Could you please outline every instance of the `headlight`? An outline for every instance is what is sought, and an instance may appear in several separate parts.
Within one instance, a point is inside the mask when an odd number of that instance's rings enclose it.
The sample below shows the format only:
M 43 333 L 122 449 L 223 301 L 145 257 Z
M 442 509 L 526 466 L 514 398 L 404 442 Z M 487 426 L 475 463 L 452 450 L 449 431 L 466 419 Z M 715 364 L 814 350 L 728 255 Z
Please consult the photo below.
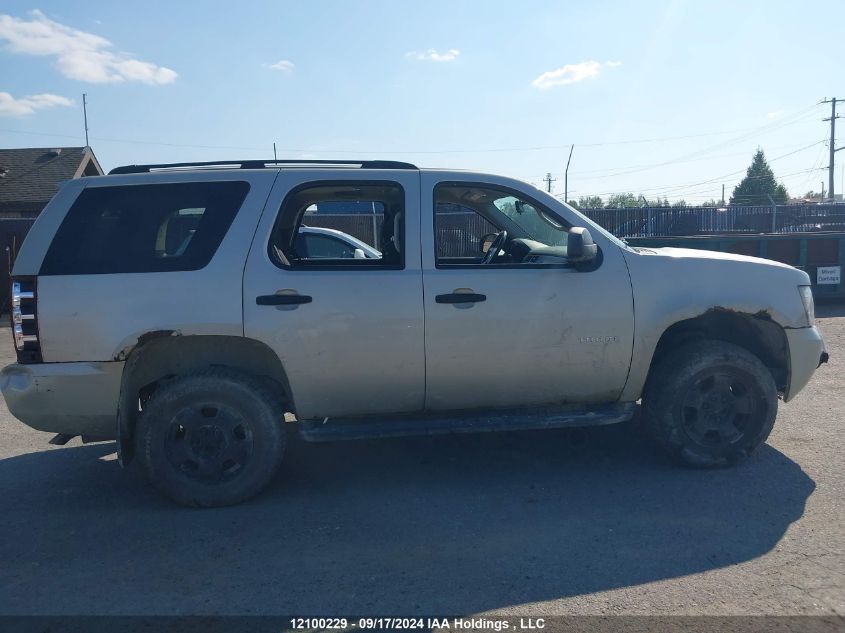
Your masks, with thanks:
M 800 286 L 798 287 L 807 320 L 807 326 L 814 326 L 814 302 L 812 292 L 810 286 Z

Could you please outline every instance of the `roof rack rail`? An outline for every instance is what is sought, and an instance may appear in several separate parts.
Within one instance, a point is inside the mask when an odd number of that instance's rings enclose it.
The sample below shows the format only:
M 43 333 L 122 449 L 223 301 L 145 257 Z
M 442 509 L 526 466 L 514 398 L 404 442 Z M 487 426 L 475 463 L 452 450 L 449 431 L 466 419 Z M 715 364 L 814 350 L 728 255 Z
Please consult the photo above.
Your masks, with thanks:
M 197 162 L 169 163 L 138 165 L 128 165 L 116 167 L 109 172 L 110 175 L 123 174 L 145 173 L 156 170 L 184 170 L 208 168 L 224 168 L 257 169 L 272 168 L 278 166 L 300 166 L 305 167 L 314 165 L 337 166 L 353 166 L 363 169 L 387 169 L 418 170 L 417 166 L 405 162 L 381 160 L 240 160 Z

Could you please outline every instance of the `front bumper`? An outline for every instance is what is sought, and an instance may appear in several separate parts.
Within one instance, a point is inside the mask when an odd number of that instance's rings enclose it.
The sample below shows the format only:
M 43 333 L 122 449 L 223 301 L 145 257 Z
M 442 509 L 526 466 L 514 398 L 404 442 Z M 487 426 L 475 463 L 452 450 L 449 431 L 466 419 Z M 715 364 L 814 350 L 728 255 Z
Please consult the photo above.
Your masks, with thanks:
M 815 371 L 822 363 L 827 362 L 828 357 L 822 337 L 816 327 L 807 327 L 809 328 L 785 329 L 789 351 L 790 364 L 788 385 L 784 394 L 784 401 L 788 402 L 802 389 L 806 386 Z
M 123 362 L 76 362 L 69 363 L 13 364 L 6 367 L 0 372 L 0 387 L 10 412 L 20 421 L 36 430 L 73 435 L 84 435 L 104 439 L 110 439 L 116 437 L 116 420 Z

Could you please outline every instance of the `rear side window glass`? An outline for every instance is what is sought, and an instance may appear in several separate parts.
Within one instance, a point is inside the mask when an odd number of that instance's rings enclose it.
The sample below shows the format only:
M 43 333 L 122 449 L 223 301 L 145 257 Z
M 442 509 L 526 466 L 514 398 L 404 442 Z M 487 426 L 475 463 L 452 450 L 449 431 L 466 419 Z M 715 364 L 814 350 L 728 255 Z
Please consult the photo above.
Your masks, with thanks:
M 84 189 L 68 212 L 53 240 L 41 268 L 40 275 L 62 275 L 186 271 L 201 269 L 209 263 L 230 226 L 249 189 L 248 183 L 239 181 L 93 187 Z
M 405 193 L 400 184 L 390 181 L 319 181 L 298 186 L 285 197 L 269 242 L 269 255 L 276 265 L 295 268 L 335 266 L 351 269 L 401 268 L 404 264 L 404 227 Z

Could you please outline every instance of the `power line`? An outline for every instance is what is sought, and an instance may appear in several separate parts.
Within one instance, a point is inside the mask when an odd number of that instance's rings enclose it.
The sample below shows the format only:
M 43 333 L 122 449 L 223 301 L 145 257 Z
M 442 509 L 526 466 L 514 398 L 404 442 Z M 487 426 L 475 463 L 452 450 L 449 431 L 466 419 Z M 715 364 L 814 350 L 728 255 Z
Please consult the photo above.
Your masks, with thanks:
M 813 161 L 811 170 L 816 171 L 821 168 L 822 162 L 823 160 L 825 148 L 823 144 L 820 148 L 815 160 Z M 813 176 L 812 173 L 808 173 L 808 176 L 803 180 L 801 186 L 798 188 L 805 190 L 809 184 Z
M 656 197 L 667 196 L 693 195 L 701 191 L 688 191 L 694 187 L 709 184 L 714 184 L 719 180 L 725 179 L 726 184 L 731 184 L 740 182 L 743 178 L 719 178 L 699 183 L 694 183 L 673 188 L 653 188 L 637 189 L 640 194 L 649 192 Z M 818 169 L 810 168 L 800 170 L 781 175 L 781 179 L 791 177 L 796 175 L 818 171 Z M 608 196 L 632 193 L 629 189 L 620 191 L 594 193 L 588 194 L 592 196 Z M 767 177 L 759 176 L 753 176 L 748 179 L 753 180 Z M 703 191 L 713 191 L 709 188 Z M 742 172 L 734 172 L 735 175 Z
M 622 169 L 604 176 L 594 176 L 583 179 L 585 180 L 606 178 L 637 173 L 660 167 L 671 165 L 696 159 L 703 154 L 707 154 L 714 150 L 747 140 L 757 134 L 745 134 L 740 136 L 694 152 L 667 160 L 652 164 Z M 793 117 L 807 114 L 806 109 L 793 116 L 792 120 L 780 123 L 773 127 L 772 126 L 776 124 L 770 124 L 759 129 L 763 133 L 767 133 L 799 122 L 813 115 L 809 115 L 796 119 Z
M 568 143 L 560 145 L 551 145 L 516 147 L 484 148 L 466 148 L 443 150 L 380 150 L 289 148 L 278 148 L 282 152 L 313 152 L 325 154 L 371 154 L 376 155 L 421 154 L 428 155 L 486 153 L 551 150 L 568 148 L 573 144 Z M 797 123 L 803 119 L 794 119 L 808 111 L 804 109 L 786 117 L 780 121 L 754 127 L 677 136 L 597 142 L 593 143 L 577 143 L 582 147 L 597 147 L 636 144 L 654 143 L 705 137 L 742 132 L 749 132 L 748 136 L 753 136 L 757 133 L 769 131 Z M 140 145 L 203 149 L 219 149 L 253 151 L 266 151 L 266 146 L 246 146 L 191 144 L 105 137 L 90 137 L 93 141 Z M 37 136 L 76 139 L 77 135 L 50 133 L 0 128 L 0 132 Z M 726 143 L 730 144 L 735 141 L 729 139 Z M 818 107 L 815 103 L 811 108 Z
M 685 198 L 705 196 L 713 197 L 713 188 L 708 188 L 691 191 L 684 191 L 677 193 L 668 192 L 662 197 L 668 197 L 668 195 L 677 196 L 682 196 Z M 816 171 L 817 169 L 809 168 L 811 169 L 804 169 L 792 172 L 782 175 L 782 179 Z M 620 191 L 618 192 L 608 192 L 600 194 L 591 194 L 578 197 L 603 196 L 623 195 L 633 192 L 627 191 Z M 726 181 L 728 185 L 741 182 L 742 178 L 733 178 Z M 658 199 L 662 196 L 659 192 L 651 195 Z M 638 193 L 645 198 L 649 197 L 642 192 L 648 190 L 642 190 Z M 763 177 L 751 177 L 752 180 Z
M 671 161 L 670 165 L 693 162 L 698 162 L 747 155 L 749 151 L 745 150 L 744 151 L 718 155 L 690 158 L 683 160 L 677 160 Z M 617 168 L 594 170 L 590 170 L 572 173 L 577 176 L 583 174 L 614 172 L 624 168 L 615 167 Z M 770 150 L 789 149 L 797 147 L 802 144 L 797 144 L 781 145 L 769 148 Z M 598 177 L 591 177 L 581 178 L 581 180 L 591 180 L 612 177 L 617 174 L 607 174 L 609 175 Z M 648 167 L 655 167 L 664 166 L 664 163 L 649 165 Z
M 658 187 L 640 189 L 639 192 L 654 192 L 666 194 L 674 194 L 689 188 L 697 187 L 702 185 L 715 183 L 735 175 L 744 173 L 748 170 L 744 169 L 725 174 L 706 180 L 691 183 L 672 185 L 665 185 Z M 825 142 L 824 139 L 789 152 L 767 160 L 773 162 L 798 153 Z M 628 193 L 628 191 L 610 191 L 608 192 L 589 194 L 605 196 Z

